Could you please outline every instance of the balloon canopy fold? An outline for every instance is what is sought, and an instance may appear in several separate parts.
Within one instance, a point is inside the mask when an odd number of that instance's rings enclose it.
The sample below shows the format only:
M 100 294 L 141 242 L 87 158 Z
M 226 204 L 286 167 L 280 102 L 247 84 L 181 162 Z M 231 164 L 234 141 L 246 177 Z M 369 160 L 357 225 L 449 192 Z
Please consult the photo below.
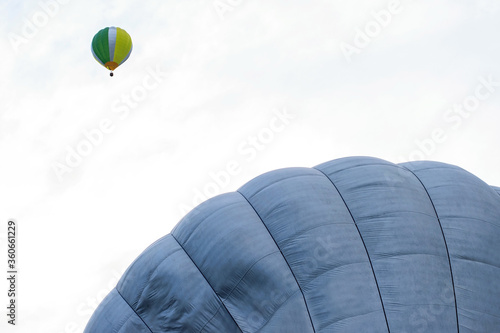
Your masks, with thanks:
M 85 329 L 85 333 L 166 332 L 212 332 L 216 333 L 257 332 L 307 333 L 312 332 L 455 332 L 500 332 L 500 188 L 490 186 L 461 168 L 443 163 L 425 161 L 396 164 L 370 157 L 351 157 L 331 161 L 312 168 L 287 168 L 266 173 L 252 180 L 235 192 L 220 195 L 201 204 L 184 217 L 171 232 L 148 247 L 130 266 L 117 285 L 98 307 Z

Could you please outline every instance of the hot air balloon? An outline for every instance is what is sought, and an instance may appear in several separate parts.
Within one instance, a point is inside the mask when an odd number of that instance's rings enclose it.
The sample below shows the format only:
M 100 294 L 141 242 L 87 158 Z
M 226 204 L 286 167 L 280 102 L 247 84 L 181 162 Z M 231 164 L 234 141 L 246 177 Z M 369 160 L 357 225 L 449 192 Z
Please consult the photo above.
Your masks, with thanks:
M 113 71 L 128 59 L 132 51 L 132 41 L 130 35 L 123 29 L 116 27 L 108 27 L 99 31 L 93 38 L 91 47 L 94 58 L 102 65 L 110 71 L 110 76 L 113 76 Z
M 369 157 L 353 157 L 331 161 L 312 168 L 290 168 L 269 172 L 254 179 L 235 192 L 220 195 L 201 204 L 184 217 L 171 232 L 151 245 L 130 266 L 117 285 L 97 308 L 85 329 L 85 333 L 190 332 L 274 332 L 299 333 L 322 332 L 394 332 L 402 333 L 425 332 L 500 332 L 500 188 L 490 186 L 461 168 L 443 163 L 425 161 L 396 164 Z

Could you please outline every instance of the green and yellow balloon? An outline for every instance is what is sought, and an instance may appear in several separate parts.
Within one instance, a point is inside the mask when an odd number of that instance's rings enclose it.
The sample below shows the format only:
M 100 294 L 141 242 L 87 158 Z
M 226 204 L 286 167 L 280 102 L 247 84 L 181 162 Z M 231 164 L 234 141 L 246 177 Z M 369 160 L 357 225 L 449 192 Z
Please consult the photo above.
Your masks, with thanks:
M 132 51 L 132 40 L 129 34 L 123 29 L 116 27 L 108 27 L 99 31 L 94 37 L 92 41 L 92 52 L 95 59 L 106 68 L 111 71 L 109 76 L 113 76 L 113 71 L 128 59 Z

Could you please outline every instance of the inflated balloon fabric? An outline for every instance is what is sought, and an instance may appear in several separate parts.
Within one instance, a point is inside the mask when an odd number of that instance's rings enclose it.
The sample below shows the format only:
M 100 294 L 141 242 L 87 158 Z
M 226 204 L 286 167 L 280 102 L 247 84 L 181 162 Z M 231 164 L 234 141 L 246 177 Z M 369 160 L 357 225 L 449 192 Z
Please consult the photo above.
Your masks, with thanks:
M 207 201 L 190 212 L 172 231 L 145 250 L 128 269 L 116 287 L 95 311 L 86 328 L 86 333 L 141 332 L 297 332 L 400 332 L 500 332 L 500 189 L 490 186 L 461 168 L 436 162 L 413 162 L 398 165 L 374 158 L 354 157 L 331 161 L 312 168 L 288 168 L 267 173 L 254 179 L 235 192 L 221 195 Z
M 91 48 L 94 58 L 103 66 L 110 70 L 114 70 L 128 59 L 132 51 L 133 46 L 131 37 L 125 30 L 115 27 L 108 27 L 99 31 L 94 37 L 92 41 Z

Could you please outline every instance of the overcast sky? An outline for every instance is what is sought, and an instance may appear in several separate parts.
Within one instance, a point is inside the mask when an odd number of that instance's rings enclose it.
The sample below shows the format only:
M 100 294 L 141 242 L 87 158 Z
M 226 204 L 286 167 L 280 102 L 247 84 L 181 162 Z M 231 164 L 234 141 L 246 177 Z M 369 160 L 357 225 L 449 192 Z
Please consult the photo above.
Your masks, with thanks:
M 361 1 L 227 0 L 191 1 L 2 0 L 1 7 L 0 122 L 0 257 L 5 259 L 7 221 L 14 218 L 18 224 L 19 277 L 18 324 L 14 329 L 8 326 L 2 309 L 1 332 L 81 332 L 96 306 L 130 264 L 148 245 L 170 231 L 187 210 L 208 197 L 234 190 L 260 174 L 278 168 L 296 166 L 310 167 L 335 158 L 358 155 L 374 156 L 394 162 L 427 159 L 459 165 L 490 184 L 500 186 L 500 124 L 500 3 L 495 0 L 467 1 Z M 115 71 L 113 79 L 93 58 L 89 47 L 94 33 L 107 26 L 119 26 L 130 33 L 135 47 L 128 61 Z M 6 283 L 2 278 L 0 304 L 7 304 Z

